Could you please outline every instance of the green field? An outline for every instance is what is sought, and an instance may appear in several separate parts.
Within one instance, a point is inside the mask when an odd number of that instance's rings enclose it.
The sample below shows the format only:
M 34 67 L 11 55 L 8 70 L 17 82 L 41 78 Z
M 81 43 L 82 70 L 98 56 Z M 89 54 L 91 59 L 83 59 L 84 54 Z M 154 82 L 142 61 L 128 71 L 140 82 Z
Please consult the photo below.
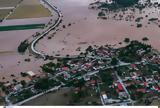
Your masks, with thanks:
M 45 24 L 31 24 L 29 25 L 21 25 L 7 26 L 0 26 L 0 31 L 5 31 L 18 30 L 22 30 L 33 29 L 44 28 Z

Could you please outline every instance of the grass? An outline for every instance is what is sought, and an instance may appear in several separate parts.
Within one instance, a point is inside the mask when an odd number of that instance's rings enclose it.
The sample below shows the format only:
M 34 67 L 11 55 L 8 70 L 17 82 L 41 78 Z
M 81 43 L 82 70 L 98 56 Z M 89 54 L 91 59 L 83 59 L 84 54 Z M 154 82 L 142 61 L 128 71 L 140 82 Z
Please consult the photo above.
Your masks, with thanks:
M 28 25 L 21 25 L 7 26 L 0 26 L 0 31 L 8 31 L 17 30 L 21 30 L 34 29 L 42 28 L 46 25 L 44 24 L 32 24 Z

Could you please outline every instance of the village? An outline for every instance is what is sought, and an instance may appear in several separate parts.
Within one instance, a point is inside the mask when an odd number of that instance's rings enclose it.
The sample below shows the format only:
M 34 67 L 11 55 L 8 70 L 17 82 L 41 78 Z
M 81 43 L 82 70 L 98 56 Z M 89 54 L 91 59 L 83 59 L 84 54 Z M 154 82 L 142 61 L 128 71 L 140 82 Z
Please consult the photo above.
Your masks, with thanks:
M 5 101 L 7 105 L 21 105 L 26 102 L 44 94 L 50 92 L 59 90 L 65 87 L 69 87 L 73 88 L 73 92 L 72 97 L 73 99 L 71 104 L 75 104 L 85 97 L 93 97 L 93 102 L 91 99 L 89 103 L 91 105 L 135 105 L 141 103 L 148 105 L 155 99 L 159 99 L 160 95 L 160 57 L 159 52 L 155 50 L 149 45 L 133 40 L 133 41 L 128 42 L 126 46 L 121 48 L 115 48 L 111 45 L 99 46 L 89 46 L 86 50 L 86 52 L 82 53 L 76 58 L 61 58 L 52 60 L 48 63 L 44 64 L 41 68 L 43 73 L 39 75 L 31 71 L 21 73 L 22 77 L 31 79 L 27 82 L 25 81 L 17 82 L 16 80 L 14 84 L 5 82 L 1 84 L 5 93 Z M 132 55 L 128 53 L 132 53 L 132 50 L 136 52 Z M 134 61 L 132 60 L 131 56 L 135 56 Z M 124 58 L 123 53 L 126 53 Z
M 129 34 L 126 33 L 123 41 L 117 37 L 118 43 L 110 44 L 106 41 L 105 45 L 101 43 L 99 44 L 94 43 L 94 40 L 91 45 L 84 39 L 78 41 L 78 43 L 83 43 L 88 47 L 83 51 L 81 46 L 71 45 L 77 48 L 74 52 L 79 52 L 79 55 L 68 53 L 63 55 L 63 51 L 66 50 L 73 52 L 65 47 L 68 45 L 60 47 L 57 44 L 57 54 L 53 47 L 48 47 L 42 42 L 42 44 L 39 40 L 45 37 L 51 31 L 55 29 L 55 35 L 63 31 L 70 29 L 72 24 L 71 21 L 67 22 L 68 26 L 67 27 L 62 19 L 62 12 L 56 7 L 48 2 L 45 2 L 58 13 L 58 18 L 55 23 L 48 27 L 45 32 L 40 33 L 36 32 L 36 36 L 32 35 L 35 40 L 31 41 L 31 46 L 26 39 L 22 43 L 25 50 L 21 50 L 21 47 L 18 47 L 18 51 L 24 56 L 23 54 L 30 53 L 27 57 L 23 58 L 24 61 L 20 60 L 14 62 L 15 65 L 21 67 L 24 62 L 25 69 L 21 69 L 24 71 L 17 71 L 18 76 L 12 72 L 9 76 L 10 80 L 3 76 L 1 77 L 2 81 L 0 81 L 0 104 L 2 100 L 3 105 L 23 105 L 26 103 L 45 95 L 49 93 L 56 93 L 64 89 L 69 88 L 70 90 L 69 97 L 71 97 L 67 105 L 116 105 L 120 106 L 139 105 L 151 105 L 156 100 L 160 101 L 160 52 L 150 45 L 150 40 L 149 35 L 145 35 L 141 40 L 129 38 Z M 159 15 L 159 8 L 160 0 L 134 0 L 130 0 L 129 9 L 128 8 L 128 2 L 126 6 L 126 2 L 118 4 L 117 0 L 96 0 L 96 3 L 92 3 L 86 8 L 100 10 L 98 17 L 95 15 L 96 21 L 100 19 L 121 21 L 124 20 L 132 23 L 125 23 L 136 27 L 136 29 L 143 29 L 153 25 L 157 25 L 156 27 L 160 28 L 160 20 L 157 15 Z M 33 68 L 36 64 L 39 69 L 35 70 L 27 67 L 26 63 L 30 64 L 33 63 Z M 151 7 L 156 12 L 144 11 L 143 8 L 149 9 Z M 68 37 L 69 35 L 79 36 L 69 32 L 66 32 Z M 53 43 L 49 36 L 46 41 Z M 42 45 L 42 49 L 36 46 L 36 44 Z M 75 21 L 71 30 L 74 31 Z M 86 16 L 83 20 L 90 20 Z M 0 64 L 2 70 L 5 66 Z M 62 37 L 64 44 L 67 43 Z M 143 17 L 141 15 L 136 13 L 143 13 Z M 98 40 L 101 37 L 93 38 Z M 62 23 L 62 28 L 58 25 Z M 41 63 L 37 60 L 42 60 L 42 63 Z M 84 37 L 88 34 L 88 30 Z M 56 41 L 62 43 L 60 40 Z M 48 22 L 51 23 L 52 19 Z M 92 36 L 88 38 L 90 40 Z M 76 37 L 79 39 L 82 37 Z M 49 51 L 45 51 L 47 48 Z M 56 27 L 59 27 L 57 30 Z M 32 47 L 27 48 L 28 46 Z M 55 47 L 54 45 L 50 44 Z

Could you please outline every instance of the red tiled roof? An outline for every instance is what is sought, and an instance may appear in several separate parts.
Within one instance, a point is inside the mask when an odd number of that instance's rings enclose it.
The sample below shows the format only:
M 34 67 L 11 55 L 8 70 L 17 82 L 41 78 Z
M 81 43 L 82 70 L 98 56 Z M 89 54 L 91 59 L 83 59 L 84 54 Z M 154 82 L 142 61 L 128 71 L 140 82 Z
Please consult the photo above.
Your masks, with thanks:
M 117 87 L 118 85 L 118 90 L 121 91 L 123 90 L 123 88 L 121 84 L 122 83 L 118 83 Z
M 69 70 L 69 69 L 70 68 L 66 67 L 61 68 L 66 71 Z
M 68 77 L 65 73 L 64 76 L 64 78 L 67 78 Z
M 132 69 L 133 68 L 136 68 L 136 65 L 135 64 L 131 64 Z
M 142 83 L 145 85 L 143 86 L 147 86 L 147 82 Z
M 140 92 L 145 93 L 146 91 L 146 89 L 142 88 L 140 89 L 135 90 L 138 92 Z
M 90 83 L 91 84 L 95 84 L 97 82 L 95 80 L 91 80 Z
M 72 70 L 72 73 L 76 73 L 78 72 L 74 70 L 73 72 Z

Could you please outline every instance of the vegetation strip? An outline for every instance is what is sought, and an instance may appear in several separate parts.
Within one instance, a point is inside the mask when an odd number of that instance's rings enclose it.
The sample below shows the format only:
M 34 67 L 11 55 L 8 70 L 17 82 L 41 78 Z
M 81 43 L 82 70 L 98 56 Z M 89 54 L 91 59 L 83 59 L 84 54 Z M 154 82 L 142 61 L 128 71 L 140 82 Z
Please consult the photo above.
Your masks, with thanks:
M 31 24 L 27 25 L 21 25 L 7 26 L 0 26 L 0 31 L 7 31 L 16 30 L 20 30 L 33 29 L 42 28 L 46 25 L 44 24 Z

